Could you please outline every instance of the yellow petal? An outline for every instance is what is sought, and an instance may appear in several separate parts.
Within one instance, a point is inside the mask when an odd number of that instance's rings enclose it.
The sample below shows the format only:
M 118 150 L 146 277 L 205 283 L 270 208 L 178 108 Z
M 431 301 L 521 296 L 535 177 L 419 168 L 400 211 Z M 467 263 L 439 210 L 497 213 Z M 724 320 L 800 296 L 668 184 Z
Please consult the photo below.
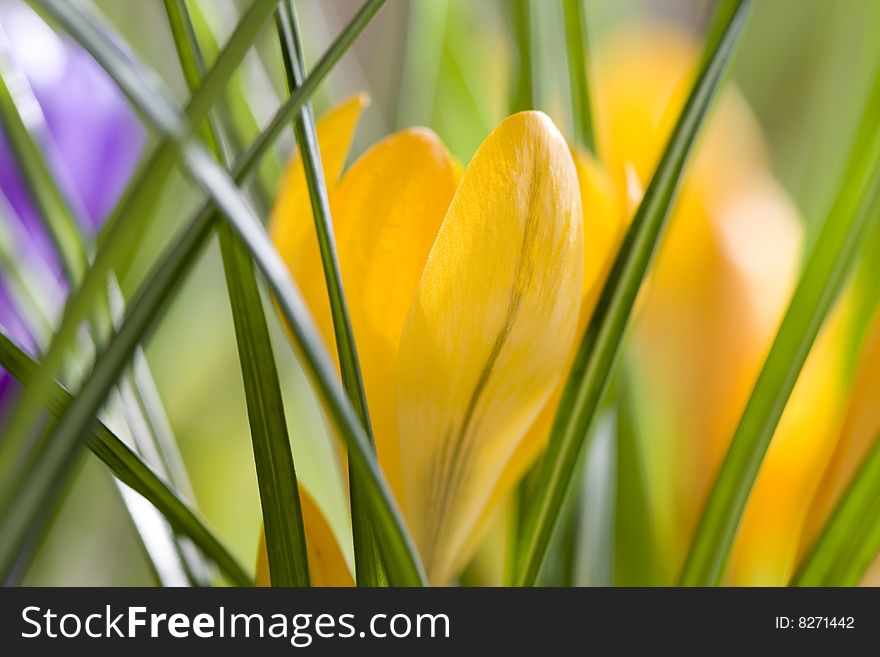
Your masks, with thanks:
M 803 526 L 811 500 L 819 485 L 823 471 L 833 451 L 838 434 L 842 412 L 843 373 L 841 365 L 845 343 L 845 304 L 841 304 L 835 311 L 820 335 L 795 386 L 773 438 L 748 501 L 733 548 L 728 573 L 728 582 L 734 585 L 757 586 L 783 586 L 787 583 L 794 569 Z
M 550 119 L 538 112 L 524 112 L 504 120 L 486 139 L 466 169 L 432 249 L 403 330 L 398 360 L 398 413 L 405 494 L 405 512 L 433 583 L 447 583 L 469 556 L 463 549 L 486 507 L 507 463 L 562 375 L 577 323 L 583 276 L 582 212 L 577 177 L 568 147 Z
M 395 492 L 400 495 L 401 477 L 394 394 L 395 366 L 402 327 L 430 250 L 454 194 L 459 176 L 456 164 L 435 134 L 425 129 L 410 129 L 393 134 L 373 146 L 348 170 L 332 198 L 331 206 L 343 280 L 380 462 Z
M 575 147 L 571 152 L 578 176 L 583 212 L 584 254 L 584 270 L 581 308 L 577 331 L 564 372 L 568 372 L 575 356 L 580 338 L 585 331 L 624 235 L 628 221 L 627 204 L 620 196 L 602 165 L 591 155 Z M 526 472 L 546 445 L 565 382 L 563 377 L 507 464 L 465 551 L 470 553 L 480 540 L 494 510 L 503 497 Z
M 297 153 L 291 160 L 286 170 L 271 213 L 269 231 L 275 245 L 297 283 L 334 358 L 336 351 L 329 305 L 307 185 L 301 159 Z M 320 118 L 316 127 L 317 136 L 327 189 L 331 195 L 340 177 L 360 115 L 369 102 L 368 95 L 361 93 L 353 96 Z
M 300 486 L 300 497 L 306 541 L 311 586 L 324 587 L 345 587 L 354 585 L 354 581 L 342 552 L 331 529 L 321 511 L 307 492 Z M 255 581 L 257 586 L 264 587 L 270 586 L 270 579 L 264 532 L 261 530 L 259 542 Z
M 832 458 L 823 476 L 823 480 L 812 503 L 801 544 L 801 555 L 810 547 L 833 509 L 839 501 L 841 495 L 849 484 L 880 431 L 880 312 L 877 312 L 861 353 L 860 363 L 852 385 L 852 391 L 844 423 Z

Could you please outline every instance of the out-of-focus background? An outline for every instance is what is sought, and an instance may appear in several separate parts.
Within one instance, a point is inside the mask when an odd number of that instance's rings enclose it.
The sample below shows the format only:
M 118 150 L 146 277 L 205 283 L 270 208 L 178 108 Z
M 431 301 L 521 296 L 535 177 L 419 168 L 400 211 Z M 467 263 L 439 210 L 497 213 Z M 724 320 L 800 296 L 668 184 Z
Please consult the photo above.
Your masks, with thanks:
M 789 195 L 805 225 L 808 245 L 834 196 L 880 46 L 875 29 L 880 23 L 880 3 L 874 1 L 766 0 L 755 2 L 730 75 L 753 110 L 767 143 L 769 169 Z M 521 69 L 511 16 L 513 3 L 505 0 L 390 0 L 314 98 L 317 115 L 356 90 L 367 90 L 373 101 L 356 136 L 352 158 L 389 131 L 420 124 L 434 129 L 460 162 L 466 163 L 486 134 L 506 115 Z M 253 564 L 260 525 L 260 509 L 241 381 L 223 272 L 214 242 L 177 297 L 146 351 L 205 517 L 244 563 Z M 32 585 L 146 585 L 154 582 L 120 498 L 104 467 L 88 455 L 24 583 Z M 289 422 L 299 476 L 321 501 L 337 533 L 346 534 L 341 481 L 313 398 L 274 320 L 275 352 L 282 366 Z M 713 7 L 708 0 L 592 0 L 587 2 L 589 39 L 597 55 L 592 68 L 601 68 L 602 43 L 637 22 L 668 22 L 701 38 Z M 536 108 L 546 111 L 567 135 L 571 130 L 561 4 L 553 0 L 531 1 Z M 97 4 L 143 59 L 155 68 L 183 102 L 186 95 L 161 1 L 101 0 Z M 200 197 L 182 177 L 175 177 L 157 211 L 159 219 L 121 280 L 129 294 Z M 277 48 L 270 29 L 235 81 L 246 90 L 256 129 L 274 112 L 284 85 Z M 361 4 L 359 0 L 297 0 L 309 61 L 314 62 Z M 228 36 L 246 0 L 202 0 L 193 3 L 218 35 Z M 288 133 L 260 179 L 271 188 L 294 145 Z

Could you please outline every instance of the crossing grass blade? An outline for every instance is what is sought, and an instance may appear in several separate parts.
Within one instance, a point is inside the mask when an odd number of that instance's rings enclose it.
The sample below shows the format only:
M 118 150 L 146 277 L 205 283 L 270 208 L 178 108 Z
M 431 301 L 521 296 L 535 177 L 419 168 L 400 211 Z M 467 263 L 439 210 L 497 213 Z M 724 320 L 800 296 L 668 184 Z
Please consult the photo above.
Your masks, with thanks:
M 791 581 L 794 586 L 856 586 L 880 551 L 880 434 L 874 439 L 874 444 L 850 484 L 826 522 L 818 538 Z
M 636 400 L 635 378 L 628 363 L 624 363 L 621 369 L 617 414 L 616 503 L 614 527 L 613 582 L 615 586 L 653 586 L 662 585 L 660 551 L 654 528 L 655 519 L 651 513 L 649 487 L 643 446 L 640 441 L 640 426 Z
M 276 298 L 283 316 L 291 330 L 291 336 L 315 385 L 316 390 L 340 436 L 352 451 L 350 465 L 369 483 L 365 495 L 385 562 L 389 567 L 389 580 L 394 586 L 421 585 L 425 583 L 424 571 L 411 538 L 357 416 L 340 387 L 335 370 L 305 305 L 283 262 L 235 185 L 202 147 L 156 125 L 180 149 L 185 169 L 200 184 L 247 247 Z M 89 425 L 137 343 L 130 340 L 150 326 L 151 319 L 142 317 L 128 331 L 124 322 L 96 363 L 92 373 L 59 421 L 51 443 L 52 453 L 43 455 L 39 463 L 23 481 L 29 488 L 21 503 L 13 508 L 9 520 L 12 539 L 2 537 L 0 551 L 13 545 L 27 519 L 38 515 L 39 506 L 52 496 L 71 454 L 75 452 L 78 438 Z M 315 68 L 324 76 L 331 65 L 329 57 L 337 58 L 380 7 L 381 2 L 366 3 L 337 41 L 337 45 Z M 195 252 L 211 219 L 208 215 L 183 235 L 188 241 L 183 252 L 177 252 L 175 265 L 186 269 L 188 250 L 195 247 Z M 88 38 L 79 30 L 80 18 L 67 16 L 63 3 L 56 13 L 59 20 L 85 47 Z M 296 103 L 301 103 L 318 83 L 311 78 L 302 85 Z M 103 26 L 89 36 L 111 42 L 116 42 L 108 27 Z M 137 83 L 141 76 L 123 72 L 115 77 L 120 84 Z M 135 57 L 113 63 L 140 68 Z M 92 48 L 91 52 L 103 66 L 102 48 Z M 129 304 L 129 316 L 142 312 L 143 308 Z M 252 148 L 259 150 L 267 146 L 264 140 L 257 140 Z M 271 131 L 276 129 L 274 120 L 265 133 L 271 144 Z M 134 99 L 144 94 L 129 91 L 127 95 Z M 156 291 L 167 298 L 168 288 Z M 293 96 L 287 107 L 294 104 Z
M 253 89 L 258 85 L 251 82 L 252 72 L 247 68 L 246 63 L 231 79 L 218 110 L 217 118 L 227 140 L 230 152 L 239 153 L 260 133 L 260 122 L 256 113 L 264 103 L 261 94 L 259 103 Z M 215 10 L 211 0 L 187 1 L 186 6 L 192 21 L 194 32 L 206 62 L 214 62 L 222 44 L 220 27 L 215 20 L 208 20 Z M 251 195 L 260 215 L 265 215 L 268 211 L 271 199 L 270 190 L 274 190 L 282 174 L 284 161 L 280 153 L 275 152 L 263 159 L 251 188 Z M 267 82 L 269 74 L 266 70 Z
M 692 90 L 649 185 L 632 221 L 600 297 L 592 319 L 582 340 L 564 391 L 551 432 L 548 449 L 541 463 L 534 497 L 526 516 L 526 524 L 520 547 L 517 585 L 527 586 L 535 583 L 579 455 L 583 448 L 611 376 L 635 300 L 658 244 L 685 165 L 720 84 L 746 16 L 749 0 L 734 0 L 722 4 L 718 10 L 724 29 L 708 40 L 702 62 Z
M 705 506 L 680 579 L 682 585 L 698 586 L 717 585 L 720 581 L 748 497 L 785 406 L 815 339 L 846 279 L 880 190 L 880 68 L 878 68 L 837 199 L 825 221 L 740 420 Z
M 88 264 L 87 246 L 79 230 L 85 210 L 66 197 L 52 173 L 38 143 L 38 139 L 52 139 L 28 80 L 11 52 L 7 52 L 7 35 L 0 27 L 0 118 L 25 183 L 67 274 L 67 280 L 78 286 Z M 157 466 L 180 460 L 173 437 L 160 443 L 155 436 L 157 418 L 165 416 L 160 404 L 153 403 L 148 412 L 139 405 L 144 397 L 142 390 L 153 383 L 144 359 L 134 374 L 120 382 L 118 399 L 136 402 L 116 404 L 129 428 L 137 449 L 142 453 L 159 455 Z M 146 531 L 154 531 L 157 519 L 149 512 L 129 510 L 134 523 L 163 583 L 180 583 L 176 573 L 187 573 L 191 581 L 198 584 L 208 584 L 209 569 L 189 550 L 175 544 L 168 529 L 159 536 L 146 537 Z M 123 304 L 121 293 L 111 276 L 111 287 L 115 304 L 104 298 L 90 320 L 92 337 L 97 340 L 110 324 L 112 311 Z M 188 479 L 182 474 L 171 479 L 175 484 L 183 479 L 188 485 Z M 174 577 L 164 578 L 166 573 L 175 573 Z
M 227 224 L 221 223 L 217 227 L 233 318 L 248 412 L 262 511 L 271 581 L 274 586 L 300 587 L 309 585 L 309 570 L 298 486 L 287 428 L 280 383 L 254 267 L 248 253 Z M 204 72 L 204 62 L 184 0 L 165 0 L 166 11 L 186 81 L 191 90 L 196 89 Z M 205 127 L 206 140 L 218 162 L 225 163 L 221 145 L 222 136 L 215 122 L 210 117 Z
M 359 418 L 372 447 L 375 448 L 363 381 L 343 288 L 330 211 L 330 206 L 317 139 L 314 117 L 311 104 L 307 102 L 294 118 L 294 131 L 301 156 L 310 198 L 329 299 L 343 387 Z M 349 474 L 349 489 L 356 578 L 358 586 L 380 586 L 386 582 L 380 555 L 373 539 L 371 523 L 362 501 L 362 485 L 353 469 Z M 281 0 L 276 16 L 277 28 L 288 86 L 291 91 L 301 86 L 306 76 L 303 52 L 295 10 L 290 0 Z
M 159 510 L 175 531 L 189 539 L 222 571 L 231 583 L 241 586 L 253 586 L 252 579 L 222 543 L 204 524 L 186 502 L 149 466 L 119 438 L 101 423 L 97 423 L 88 438 L 88 447 L 111 471 L 123 483 L 144 497 Z M 39 365 L 0 331 L 0 365 L 24 386 L 28 386 L 34 377 Z M 59 415 L 71 400 L 70 393 L 54 382 L 47 400 L 47 408 L 52 414 Z
M 126 257 L 142 235 L 166 178 L 179 158 L 178 147 L 190 134 L 189 124 L 201 122 L 274 8 L 274 0 L 256 0 L 242 19 L 217 61 L 187 106 L 186 119 L 180 116 L 171 103 L 162 102 L 164 88 L 157 76 L 131 64 L 135 57 L 121 45 L 121 40 L 103 38 L 101 21 L 83 0 L 32 0 L 34 7 L 78 37 L 82 45 L 103 65 L 122 88 L 132 94 L 129 98 L 149 121 L 158 123 L 169 133 L 156 148 L 149 160 L 133 179 L 107 223 L 93 261 L 79 285 L 68 298 L 60 324 L 47 350 L 36 378 L 16 406 L 8 425 L 6 439 L 0 447 L 0 519 L 16 490 L 3 485 L 14 480 L 22 459 L 21 449 L 43 405 L 42 401 L 63 363 L 68 349 L 75 341 L 80 324 L 107 289 L 107 277 L 113 268 Z

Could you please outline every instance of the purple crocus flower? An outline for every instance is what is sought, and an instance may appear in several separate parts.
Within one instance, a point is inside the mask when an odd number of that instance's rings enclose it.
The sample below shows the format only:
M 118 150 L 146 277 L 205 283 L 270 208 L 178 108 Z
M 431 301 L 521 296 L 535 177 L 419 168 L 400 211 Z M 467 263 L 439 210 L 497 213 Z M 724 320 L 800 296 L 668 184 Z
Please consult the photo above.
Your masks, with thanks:
M 0 24 L 13 58 L 25 77 L 42 114 L 44 130 L 38 136 L 52 171 L 79 218 L 85 235 L 93 236 L 117 202 L 139 159 L 145 136 L 143 128 L 112 80 L 81 47 L 55 33 L 33 12 L 21 2 L 0 2 Z M 29 265 L 44 272 L 48 279 L 59 278 L 60 270 L 51 242 L 19 171 L 13 154 L 0 130 L 0 195 L 0 221 L 17 230 L 7 231 L 28 243 L 14 245 L 15 251 L 30 260 Z M 22 346 L 35 350 L 34 338 L 25 323 L 0 275 L 0 326 Z M 7 373 L 0 369 L 0 412 L 10 395 L 11 385 Z

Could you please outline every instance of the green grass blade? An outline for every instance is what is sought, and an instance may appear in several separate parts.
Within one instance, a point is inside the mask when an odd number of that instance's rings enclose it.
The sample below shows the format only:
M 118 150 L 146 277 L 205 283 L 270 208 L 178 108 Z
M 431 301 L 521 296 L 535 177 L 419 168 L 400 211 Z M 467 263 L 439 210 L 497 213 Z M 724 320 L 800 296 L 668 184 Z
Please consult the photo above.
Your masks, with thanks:
M 396 585 L 419 585 L 425 583 L 424 572 L 407 529 L 357 416 L 341 389 L 332 363 L 304 303 L 283 262 L 239 191 L 203 148 L 177 137 L 177 147 L 182 149 L 185 168 L 210 196 L 251 253 L 273 292 L 318 393 L 341 437 L 352 450 L 351 465 L 369 485 L 365 493 L 385 562 L 389 568 L 389 580 Z M 19 503 L 6 510 L 9 533 L 0 538 L 0 561 L 12 552 L 29 519 L 39 514 L 40 508 L 63 481 L 62 473 L 77 447 L 78 439 L 89 425 L 134 348 L 131 343 L 111 341 L 88 379 L 59 420 L 50 447 L 19 481 L 16 488 L 23 491 Z M 372 8 L 368 2 L 354 19 L 360 26 Z M 139 76 L 123 75 L 117 78 L 121 83 L 137 82 Z M 75 19 L 67 25 L 75 36 L 80 36 Z M 108 28 L 104 28 L 100 38 L 113 41 Z M 136 59 L 129 59 L 127 65 L 137 67 Z M 96 48 L 92 52 L 98 57 L 102 49 Z M 189 237 L 198 242 L 197 231 Z M 341 36 L 348 38 L 352 35 L 349 30 Z M 117 338 L 124 331 L 121 326 Z M 164 134 L 173 139 L 176 135 Z
M 879 68 L 839 193 L 810 256 L 736 430 L 705 506 L 680 579 L 682 585 L 716 585 L 720 580 L 748 497 L 785 406 L 815 339 L 851 268 L 855 253 L 880 188 L 880 70 Z
M 582 340 L 556 415 L 547 452 L 542 461 L 537 490 L 530 508 L 519 554 L 518 585 L 531 585 L 535 582 L 579 454 L 583 448 L 611 376 L 634 303 L 657 246 L 686 162 L 718 88 L 744 21 L 749 1 L 728 2 L 724 7 L 734 7 L 719 39 L 709 41 L 692 91 L 625 237 L 587 330 Z
M 188 538 L 210 559 L 216 564 L 232 583 L 242 586 L 252 586 L 252 580 L 225 547 L 203 523 L 185 501 L 180 498 L 144 461 L 104 425 L 98 422 L 88 440 L 88 446 L 110 469 L 119 480 L 143 496 L 157 508 L 179 534 Z M 32 381 L 39 365 L 0 331 L 0 365 L 25 387 Z M 47 409 L 54 414 L 61 414 L 72 396 L 57 383 L 53 383 L 52 391 L 47 399 Z
M 880 550 L 880 435 L 878 435 L 873 446 L 838 503 L 828 518 L 819 536 L 793 578 L 792 584 L 796 586 L 856 586 Z
M 853 547 L 840 566 L 828 577 L 828 586 L 856 586 L 860 584 L 863 578 L 880 554 L 880 501 L 880 497 L 877 496 L 875 487 L 873 505 L 867 514 L 871 522 L 859 536 L 853 542 Z
M 584 0 L 563 0 L 565 27 L 565 35 L 570 85 L 573 133 L 574 142 L 593 154 L 597 151 L 591 107 L 591 96 L 589 88 L 588 53 L 588 33 L 585 18 L 586 9 Z
M 232 308 L 251 431 L 272 586 L 309 586 L 309 570 L 299 491 L 287 428 L 279 380 L 268 329 L 256 281 L 254 266 L 249 254 L 229 228 L 224 224 L 218 227 L 230 300 Z
M 235 170 L 242 176 L 247 176 L 305 103 L 312 95 L 320 84 L 382 7 L 386 0 L 367 0 L 361 7 L 316 64 L 311 73 L 296 90 L 292 91 L 289 98 L 276 113 L 265 129 L 249 148 L 238 159 L 243 165 Z
M 650 495 L 644 456 L 639 434 L 640 429 L 637 415 L 635 383 L 628 363 L 624 363 L 621 370 L 617 415 L 616 503 L 614 527 L 613 584 L 617 586 L 656 586 L 662 584 L 659 563 L 660 556 L 654 529 L 654 521 L 649 503 Z
M 220 125 L 224 130 L 231 152 L 240 153 L 260 132 L 260 123 L 255 112 L 256 102 L 265 103 L 264 99 L 253 98 L 250 72 L 246 65 L 233 76 L 224 95 L 223 102 L 218 108 Z M 216 11 L 215 7 L 211 6 L 211 0 L 197 0 L 186 5 L 193 23 L 194 32 L 206 62 L 214 62 L 220 49 L 220 34 L 214 25 L 214 21 L 208 19 L 208 12 Z M 273 152 L 270 157 L 263 158 L 252 188 L 252 195 L 261 215 L 265 215 L 270 205 L 271 197 L 269 190 L 275 189 L 281 177 L 284 163 L 279 152 Z M 266 75 L 268 80 L 269 74 L 267 70 Z
M 120 45 L 120 40 L 104 38 L 100 21 L 81 0 L 34 0 L 37 8 L 68 30 L 108 71 L 132 95 L 128 97 L 148 119 L 161 124 L 173 137 L 163 139 L 147 163 L 134 178 L 107 223 L 103 241 L 81 283 L 68 298 L 60 324 L 47 350 L 37 377 L 15 408 L 7 429 L 7 439 L 0 448 L 0 509 L 9 503 L 10 490 L 2 485 L 12 480 L 21 456 L 17 447 L 24 444 L 42 406 L 42 401 L 62 365 L 68 348 L 74 343 L 80 323 L 106 291 L 107 277 L 113 268 L 127 256 L 142 234 L 162 186 L 178 158 L 177 144 L 188 136 L 190 130 L 186 121 L 176 111 L 157 76 L 143 72 L 143 67 L 132 66 L 135 57 Z M 274 0 L 256 0 L 249 9 L 187 108 L 189 123 L 200 124 L 274 8 Z
M 271 581 L 274 586 L 309 586 L 309 570 L 299 493 L 285 417 L 283 400 L 267 324 L 253 264 L 247 252 L 227 225 L 222 223 L 217 227 L 233 317 L 248 411 L 261 503 Z M 186 81 L 191 90 L 197 87 L 204 69 L 202 57 L 185 3 L 181 0 L 165 0 L 166 9 Z M 213 121 L 209 119 L 206 129 L 208 141 L 218 161 L 225 162 L 220 146 L 222 137 Z
M 375 448 L 357 352 L 344 293 L 338 256 L 334 239 L 329 199 L 318 144 L 312 105 L 307 102 L 294 118 L 294 131 L 300 152 L 308 187 L 333 322 L 343 388 L 357 413 L 372 447 Z M 356 581 L 359 586 L 379 586 L 386 582 L 380 556 L 373 538 L 371 524 L 362 500 L 362 485 L 355 471 L 349 470 L 349 482 Z M 306 76 L 303 51 L 293 2 L 282 0 L 277 13 L 277 27 L 287 82 L 291 92 L 301 86 Z

